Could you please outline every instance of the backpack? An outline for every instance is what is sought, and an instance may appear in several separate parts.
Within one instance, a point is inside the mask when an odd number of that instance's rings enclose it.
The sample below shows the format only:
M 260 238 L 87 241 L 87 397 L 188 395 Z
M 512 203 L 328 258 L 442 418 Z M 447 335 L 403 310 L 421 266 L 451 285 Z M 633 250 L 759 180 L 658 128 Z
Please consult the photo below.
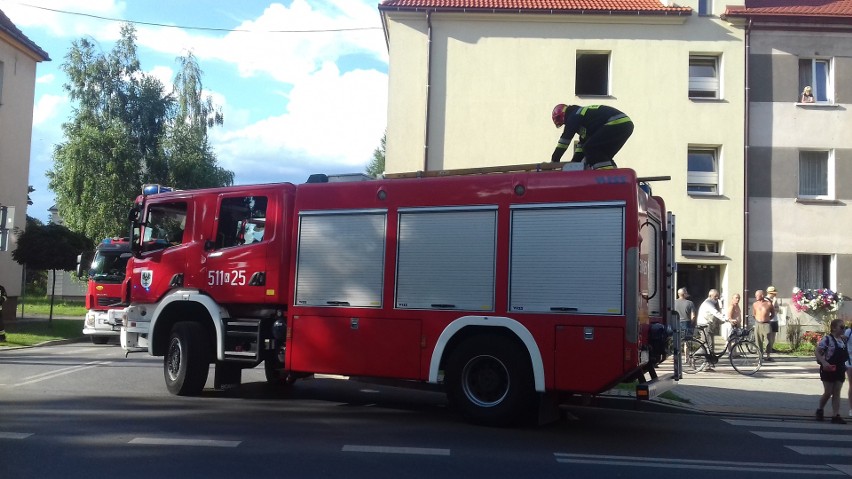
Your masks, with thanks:
M 848 346 L 848 338 L 846 344 L 844 348 L 840 348 L 839 344 L 835 338 L 830 334 L 826 336 L 831 339 L 834 343 L 834 348 L 833 353 L 830 357 L 826 354 L 825 359 L 829 364 L 841 365 L 844 364 L 849 359 Z M 837 362 L 833 361 L 834 358 L 840 350 L 842 353 L 838 356 L 841 356 Z M 826 348 L 826 353 L 828 352 L 828 348 Z M 819 363 L 818 359 L 816 363 Z

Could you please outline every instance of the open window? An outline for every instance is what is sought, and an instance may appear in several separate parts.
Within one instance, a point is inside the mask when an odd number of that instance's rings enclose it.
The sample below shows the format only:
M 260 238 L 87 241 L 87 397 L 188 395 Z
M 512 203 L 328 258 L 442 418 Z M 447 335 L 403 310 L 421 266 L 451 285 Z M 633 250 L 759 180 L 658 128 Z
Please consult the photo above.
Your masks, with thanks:
M 578 52 L 576 56 L 576 65 L 575 94 L 578 96 L 604 96 L 609 95 L 609 62 L 610 56 L 608 52 Z
M 831 59 L 806 58 L 799 58 L 799 88 L 796 94 L 800 96 L 805 87 L 810 86 L 812 91 L 813 98 L 815 103 L 832 103 L 834 99 L 833 84 L 831 72 Z

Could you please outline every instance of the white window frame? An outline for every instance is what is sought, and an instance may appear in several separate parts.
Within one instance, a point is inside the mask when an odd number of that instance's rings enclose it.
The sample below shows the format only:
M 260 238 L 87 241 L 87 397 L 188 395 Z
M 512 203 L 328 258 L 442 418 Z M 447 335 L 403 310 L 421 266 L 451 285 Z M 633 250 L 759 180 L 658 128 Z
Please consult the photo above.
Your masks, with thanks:
M 829 288 L 836 291 L 837 266 L 836 255 L 832 254 L 802 253 L 797 253 L 797 265 L 796 282 L 797 286 L 803 289 L 808 289 Z M 823 271 L 821 276 L 825 279 L 810 283 L 802 277 L 803 261 L 828 261 L 827 267 L 828 271 Z M 829 284 L 822 284 L 827 282 Z
M 685 256 L 701 256 L 718 257 L 722 255 L 721 241 L 705 240 L 687 240 L 681 240 L 681 254 Z
M 689 76 L 688 95 L 690 99 L 705 100 L 717 100 L 722 98 L 721 65 L 721 56 L 712 54 L 690 54 L 689 59 Z M 691 71 L 693 66 L 708 66 L 711 62 L 716 75 L 712 77 L 706 76 L 693 76 Z M 699 92 L 711 92 L 712 96 L 696 94 Z M 697 65 L 702 62 L 705 65 Z
M 833 78 L 834 72 L 833 58 L 828 58 L 815 57 L 813 58 L 799 58 L 799 89 L 798 93 L 799 98 L 805 86 L 811 86 L 814 99 L 814 103 L 830 104 L 834 104 L 834 82 Z M 824 64 L 826 70 L 824 82 L 825 86 L 821 87 L 817 77 L 817 64 Z M 810 78 L 803 78 L 802 68 L 803 64 L 810 61 Z
M 835 200 L 835 156 L 833 150 L 799 150 L 798 175 L 799 179 L 798 190 L 798 198 L 802 199 L 825 200 Z M 804 158 L 801 156 L 808 153 L 825 153 L 826 169 L 826 174 L 825 178 L 826 186 L 826 194 L 802 194 L 802 183 L 804 176 L 802 172 Z
M 583 97 L 596 96 L 608 96 L 611 94 L 612 72 L 612 53 L 609 51 L 577 51 L 575 57 L 575 95 Z M 581 74 L 579 62 L 582 55 L 597 56 L 606 56 L 606 83 L 603 93 L 591 93 L 578 91 L 578 84 L 576 80 L 576 77 Z
M 687 164 L 687 192 L 689 195 L 704 196 L 720 196 L 722 193 L 721 177 L 720 173 L 721 169 L 721 162 L 720 147 L 716 146 L 706 146 L 692 145 L 688 147 Z M 711 172 L 705 171 L 691 171 L 689 168 L 689 155 L 699 153 L 711 153 L 714 164 L 715 171 Z M 715 191 L 691 191 L 689 187 L 693 185 L 699 187 L 715 187 Z

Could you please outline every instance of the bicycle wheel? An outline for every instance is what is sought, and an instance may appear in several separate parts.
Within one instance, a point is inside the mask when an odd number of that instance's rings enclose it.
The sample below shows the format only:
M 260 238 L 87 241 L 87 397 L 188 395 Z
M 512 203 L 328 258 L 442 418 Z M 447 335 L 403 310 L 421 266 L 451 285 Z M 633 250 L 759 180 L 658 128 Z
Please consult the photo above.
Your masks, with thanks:
M 682 363 L 683 373 L 692 374 L 702 371 L 707 367 L 708 359 L 708 352 L 706 346 L 701 342 L 692 338 L 688 338 L 683 344 L 681 352 L 682 358 Z
M 730 356 L 730 361 L 733 368 L 739 373 L 745 375 L 753 375 L 762 367 L 762 359 L 756 344 L 746 340 L 741 340 L 732 345 Z

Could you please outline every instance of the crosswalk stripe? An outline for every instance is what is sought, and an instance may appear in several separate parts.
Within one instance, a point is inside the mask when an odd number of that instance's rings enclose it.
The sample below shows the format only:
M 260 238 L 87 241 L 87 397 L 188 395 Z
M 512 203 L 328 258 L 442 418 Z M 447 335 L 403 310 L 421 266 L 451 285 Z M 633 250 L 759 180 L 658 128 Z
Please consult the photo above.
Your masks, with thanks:
M 815 456 L 824 456 L 828 455 L 833 456 L 839 456 L 852 457 L 852 448 L 844 447 L 807 446 L 796 446 L 786 445 L 785 447 L 802 455 Z
M 562 453 L 553 453 L 558 463 L 612 465 L 636 467 L 648 467 L 672 469 L 714 470 L 721 471 L 752 472 L 784 474 L 831 475 L 841 475 L 844 473 L 828 466 L 796 464 L 782 464 L 774 463 L 722 461 L 681 459 L 673 458 L 658 458 L 605 455 L 597 455 Z
M 26 433 L 6 432 L 0 432 L 0 439 L 24 439 L 33 435 L 33 433 Z
M 767 439 L 796 440 L 815 441 L 852 442 L 852 434 L 823 434 L 801 433 L 794 433 L 767 431 L 750 431 L 751 433 Z

